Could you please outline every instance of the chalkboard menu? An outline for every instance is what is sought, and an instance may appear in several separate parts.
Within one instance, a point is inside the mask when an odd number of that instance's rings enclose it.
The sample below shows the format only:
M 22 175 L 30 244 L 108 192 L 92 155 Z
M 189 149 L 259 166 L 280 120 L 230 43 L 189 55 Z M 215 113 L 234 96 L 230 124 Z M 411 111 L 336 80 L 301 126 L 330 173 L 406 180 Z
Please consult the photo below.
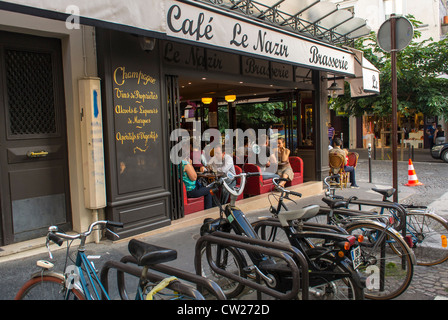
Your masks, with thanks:
M 118 193 L 121 194 L 162 187 L 164 175 L 162 132 L 162 124 L 159 64 L 155 58 L 151 58 L 152 52 L 143 51 L 135 37 L 128 35 L 120 39 L 115 38 L 112 43 L 111 72 L 113 88 L 114 137 L 115 141 Z

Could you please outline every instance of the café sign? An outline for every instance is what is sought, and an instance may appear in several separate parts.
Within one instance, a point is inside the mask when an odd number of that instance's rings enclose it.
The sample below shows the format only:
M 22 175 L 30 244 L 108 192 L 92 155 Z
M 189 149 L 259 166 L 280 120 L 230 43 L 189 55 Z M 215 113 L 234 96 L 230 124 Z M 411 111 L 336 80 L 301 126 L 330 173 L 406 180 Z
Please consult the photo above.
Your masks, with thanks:
M 261 57 L 275 59 L 285 62 L 294 63 L 314 69 L 320 69 L 350 75 L 354 75 L 354 59 L 352 54 L 348 51 L 324 44 L 305 38 L 299 38 L 298 36 L 262 27 L 252 23 L 183 3 L 174 1 L 167 1 L 166 14 L 167 28 L 166 32 L 168 36 L 227 49 Z

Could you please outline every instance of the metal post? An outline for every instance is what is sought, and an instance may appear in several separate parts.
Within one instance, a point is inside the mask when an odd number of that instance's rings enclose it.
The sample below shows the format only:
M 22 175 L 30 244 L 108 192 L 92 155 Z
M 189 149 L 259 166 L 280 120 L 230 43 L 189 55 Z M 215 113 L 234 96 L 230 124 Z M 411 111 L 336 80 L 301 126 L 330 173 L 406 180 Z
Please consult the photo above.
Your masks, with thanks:
M 374 160 L 376 160 L 376 142 L 377 144 L 376 139 L 375 137 L 373 140 L 373 147 L 374 153 L 373 151 L 374 155 Z
M 369 167 L 369 183 L 372 183 L 372 179 L 371 166 L 371 143 L 369 143 L 368 146 L 368 151 Z
M 392 144 L 393 166 L 393 186 L 396 190 L 393 197 L 393 201 L 398 203 L 398 186 L 397 163 L 397 81 L 396 58 L 397 51 L 396 48 L 396 17 L 393 13 L 390 18 L 391 24 L 391 78 L 392 100 Z

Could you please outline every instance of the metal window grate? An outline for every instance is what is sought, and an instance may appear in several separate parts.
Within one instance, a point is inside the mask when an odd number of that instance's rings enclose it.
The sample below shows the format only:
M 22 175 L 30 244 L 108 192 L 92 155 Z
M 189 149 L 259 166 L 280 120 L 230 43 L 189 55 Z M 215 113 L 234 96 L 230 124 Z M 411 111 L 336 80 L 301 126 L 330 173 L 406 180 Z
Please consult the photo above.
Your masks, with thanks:
M 12 135 L 33 135 L 52 134 L 57 133 L 56 123 L 54 86 L 52 57 L 50 53 L 43 53 L 14 50 L 5 50 L 6 77 L 8 101 L 10 133 Z

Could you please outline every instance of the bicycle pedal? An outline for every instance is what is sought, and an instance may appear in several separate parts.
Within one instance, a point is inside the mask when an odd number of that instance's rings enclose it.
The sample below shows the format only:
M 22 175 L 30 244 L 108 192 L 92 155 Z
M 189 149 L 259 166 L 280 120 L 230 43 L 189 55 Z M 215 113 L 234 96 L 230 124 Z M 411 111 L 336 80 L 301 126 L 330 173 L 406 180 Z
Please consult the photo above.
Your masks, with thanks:
M 54 264 L 48 261 L 44 260 L 38 260 L 36 263 L 38 267 L 40 267 L 46 269 L 50 269 L 54 267 Z

